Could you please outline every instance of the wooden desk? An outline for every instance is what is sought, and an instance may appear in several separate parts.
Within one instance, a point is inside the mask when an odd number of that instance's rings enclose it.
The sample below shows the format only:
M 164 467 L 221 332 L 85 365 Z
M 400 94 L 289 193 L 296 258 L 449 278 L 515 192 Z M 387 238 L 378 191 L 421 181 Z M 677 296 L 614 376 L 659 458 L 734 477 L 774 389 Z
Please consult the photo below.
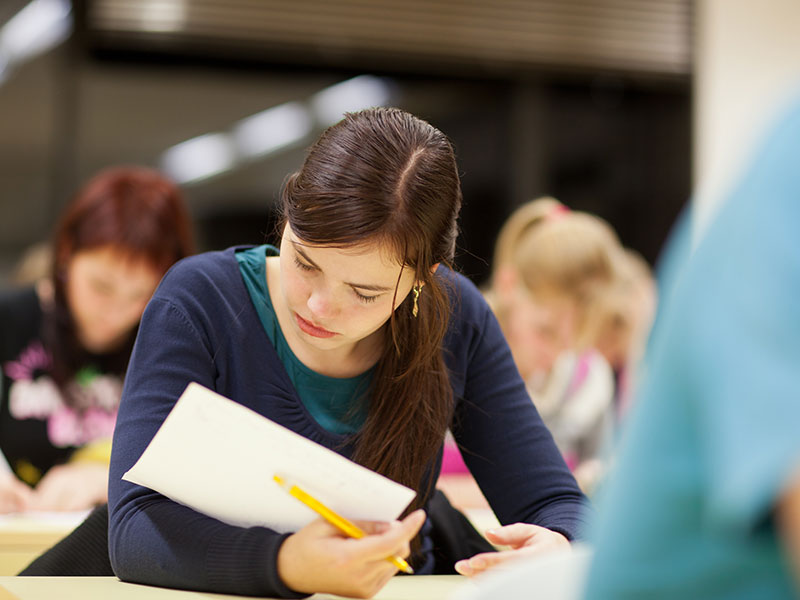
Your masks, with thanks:
M 70 532 L 85 519 L 88 512 L 57 514 L 53 513 L 37 514 L 0 515 L 0 575 L 14 575 L 26 566 L 35 558 L 47 549 L 51 547 Z
M 0 600 L 173 600 L 241 600 L 245 597 L 222 595 L 209 593 L 175 590 L 124 583 L 113 577 L 5 577 L 0 577 Z M 471 582 L 460 576 L 403 576 L 395 577 L 375 596 L 375 600 L 446 600 L 453 591 L 464 585 L 470 586 Z M 340 599 L 342 597 L 317 594 L 311 597 L 314 600 Z

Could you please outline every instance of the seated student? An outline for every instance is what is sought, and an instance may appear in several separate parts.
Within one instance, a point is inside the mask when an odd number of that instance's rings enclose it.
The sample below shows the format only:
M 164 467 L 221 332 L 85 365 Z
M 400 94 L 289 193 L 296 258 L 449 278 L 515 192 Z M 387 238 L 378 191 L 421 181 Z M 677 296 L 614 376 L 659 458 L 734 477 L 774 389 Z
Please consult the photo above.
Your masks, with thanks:
M 800 401 L 800 322 L 798 306 L 800 287 L 800 171 L 796 168 L 800 147 L 800 105 L 798 101 L 772 132 L 749 165 L 738 177 L 710 226 L 691 239 L 692 214 L 687 214 L 671 243 L 660 273 L 664 291 L 645 359 L 645 373 L 625 429 L 618 460 L 601 497 L 595 537 L 596 550 L 584 596 L 591 599 L 662 598 L 796 598 L 800 587 Z
M 4 290 L 0 295 L 0 365 L 2 372 L 0 419 L 0 512 L 35 510 L 81 510 L 106 501 L 111 436 L 122 389 L 122 380 L 143 309 L 167 268 L 193 251 L 189 218 L 179 188 L 154 171 L 139 167 L 120 167 L 103 171 L 86 183 L 63 212 L 53 238 L 49 277 L 29 276 L 36 284 Z
M 471 557 L 458 568 L 471 574 L 512 558 L 567 546 L 581 531 L 587 503 L 532 404 L 495 319 L 480 293 L 470 282 L 447 267 L 454 255 L 461 190 L 453 149 L 442 132 L 400 109 L 376 108 L 347 115 L 313 143 L 300 171 L 288 177 L 282 192 L 281 250 L 269 246 L 233 248 L 185 259 L 167 274 L 144 313 L 125 384 L 113 445 L 109 490 L 109 550 L 114 571 L 123 580 L 162 586 L 231 593 L 293 597 L 319 592 L 365 597 L 374 594 L 397 572 L 387 555 L 409 556 L 417 573 L 432 573 L 435 567 L 425 508 L 432 494 L 447 428 L 471 452 L 466 462 L 504 526 L 490 537 L 516 549 Z M 242 528 L 221 522 L 121 478 L 140 456 L 189 382 L 196 381 L 304 436 L 419 492 L 407 515 L 397 524 L 366 524 L 372 535 L 350 540 L 320 519 L 288 535 L 262 527 Z
M 602 294 L 591 305 L 587 316 L 586 337 L 592 345 L 606 360 L 613 371 L 615 384 L 615 417 L 619 422 L 627 411 L 632 400 L 632 391 L 654 315 L 657 301 L 657 288 L 650 267 L 641 255 L 626 247 L 620 254 L 614 284 Z
M 537 409 L 582 486 L 587 490 L 594 477 L 583 479 L 580 475 L 584 466 L 593 463 L 601 453 L 608 435 L 614 391 L 613 373 L 602 354 L 594 349 L 588 318 L 592 309 L 615 285 L 622 248 L 612 228 L 599 217 L 572 210 L 552 198 L 541 198 L 525 204 L 512 213 L 499 233 L 496 245 L 491 286 L 487 294 L 508 341 L 517 366 L 527 385 Z

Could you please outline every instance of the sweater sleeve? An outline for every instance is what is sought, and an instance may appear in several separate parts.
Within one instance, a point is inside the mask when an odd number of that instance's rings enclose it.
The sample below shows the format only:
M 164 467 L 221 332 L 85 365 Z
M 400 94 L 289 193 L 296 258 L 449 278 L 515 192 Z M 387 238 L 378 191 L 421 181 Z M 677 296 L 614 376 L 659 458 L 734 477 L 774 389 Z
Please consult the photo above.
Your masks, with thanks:
M 449 343 L 451 373 L 457 401 L 453 425 L 453 433 L 468 467 L 501 523 L 528 522 L 559 532 L 572 540 L 582 537 L 588 517 L 588 501 L 579 488 L 530 398 L 496 319 L 475 287 L 463 280 L 451 335 L 460 343 Z
M 149 489 L 121 480 L 122 476 L 139 458 L 189 382 L 195 381 L 214 390 L 218 372 L 216 362 L 221 351 L 215 330 L 220 329 L 210 317 L 217 307 L 189 283 L 169 272 L 143 316 L 126 378 L 114 436 L 109 479 L 109 554 L 114 571 L 122 580 L 160 586 L 233 594 L 260 595 L 293 598 L 304 597 L 286 587 L 279 578 L 277 570 L 277 553 L 286 536 L 262 527 L 244 528 L 231 526 L 179 504 Z

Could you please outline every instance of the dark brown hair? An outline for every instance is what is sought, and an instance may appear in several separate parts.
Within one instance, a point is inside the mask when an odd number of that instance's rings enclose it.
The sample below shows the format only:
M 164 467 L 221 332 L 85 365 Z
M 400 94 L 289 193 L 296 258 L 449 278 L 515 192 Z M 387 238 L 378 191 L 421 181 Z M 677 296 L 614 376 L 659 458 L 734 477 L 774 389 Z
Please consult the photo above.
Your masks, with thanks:
M 327 130 L 310 149 L 301 170 L 288 178 L 282 193 L 283 222 L 287 222 L 296 236 L 305 243 L 333 247 L 378 243 L 391 247 L 400 262 L 413 270 L 417 281 L 425 284 L 420 295 L 418 317 L 412 315 L 413 293 L 393 312 L 389 322 L 390 337 L 374 373 L 366 422 L 355 438 L 354 461 L 420 492 L 411 507 L 420 506 L 431 490 L 433 473 L 426 471 L 440 447 L 452 413 L 452 391 L 442 355 L 442 343 L 450 317 L 450 302 L 442 280 L 430 271 L 436 263 L 452 264 L 462 192 L 453 149 L 445 135 L 428 123 L 400 109 L 374 108 L 351 114 Z
M 157 171 L 139 166 L 110 167 L 91 178 L 76 194 L 61 215 L 54 234 L 52 276 L 55 303 L 45 327 L 45 340 L 53 358 L 53 377 L 67 403 L 71 403 L 67 385 L 77 371 L 91 362 L 111 373 L 124 374 L 136 334 L 135 328 L 121 347 L 103 356 L 92 356 L 80 344 L 66 298 L 65 275 L 68 263 L 77 252 L 111 245 L 123 255 L 144 260 L 162 275 L 176 261 L 195 252 L 191 222 L 180 188 Z

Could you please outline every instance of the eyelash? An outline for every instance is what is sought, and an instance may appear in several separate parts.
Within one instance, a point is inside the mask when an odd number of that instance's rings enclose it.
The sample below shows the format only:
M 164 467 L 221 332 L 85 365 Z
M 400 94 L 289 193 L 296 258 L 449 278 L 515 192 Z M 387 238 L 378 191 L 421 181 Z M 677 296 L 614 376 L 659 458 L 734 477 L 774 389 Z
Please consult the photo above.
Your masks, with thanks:
M 296 266 L 305 271 L 310 271 L 314 270 L 314 267 L 303 262 L 301 262 L 295 255 L 294 261 Z
M 363 295 L 357 291 L 355 289 L 354 292 L 359 299 L 360 300 L 365 303 L 367 303 L 374 302 L 377 298 L 379 296 L 367 296 Z
M 369 303 L 373 302 L 377 299 L 378 295 L 372 296 L 367 296 L 360 293 L 354 289 L 353 291 L 361 302 L 365 303 Z M 304 271 L 312 271 L 316 269 L 312 266 L 300 261 L 295 255 L 294 259 L 295 265 L 299 268 Z

